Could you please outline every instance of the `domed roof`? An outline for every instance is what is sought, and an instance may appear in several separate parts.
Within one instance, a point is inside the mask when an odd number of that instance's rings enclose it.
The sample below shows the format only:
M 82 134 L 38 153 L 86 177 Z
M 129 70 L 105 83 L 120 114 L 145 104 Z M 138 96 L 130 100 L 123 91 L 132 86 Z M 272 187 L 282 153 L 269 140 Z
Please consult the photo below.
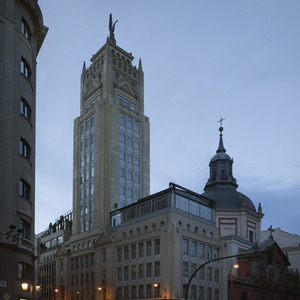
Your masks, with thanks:
M 212 189 L 203 193 L 202 196 L 204 196 L 215 201 L 216 205 L 216 207 L 225 208 L 225 207 L 232 208 L 240 208 L 243 206 L 245 206 L 251 210 L 251 211 L 256 212 L 255 206 L 254 205 L 252 201 L 245 195 L 241 193 L 230 187 L 229 188 L 225 187 L 224 188 L 220 188 Z
M 239 208 L 246 207 L 252 211 L 256 212 L 255 206 L 249 198 L 236 190 L 238 186 L 237 182 L 233 175 L 233 160 L 226 152 L 223 142 L 223 129 L 222 125 L 219 129 L 220 134 L 219 137 L 219 145 L 215 155 L 211 160 L 209 165 L 210 169 L 210 176 L 204 188 L 205 193 L 201 194 L 206 197 L 215 201 L 217 207 Z M 225 119 L 221 118 L 221 122 Z
M 223 152 L 218 152 L 220 153 L 215 154 L 211 160 L 213 162 L 219 160 L 219 159 L 224 160 L 226 159 L 231 160 L 231 157 L 227 154 Z

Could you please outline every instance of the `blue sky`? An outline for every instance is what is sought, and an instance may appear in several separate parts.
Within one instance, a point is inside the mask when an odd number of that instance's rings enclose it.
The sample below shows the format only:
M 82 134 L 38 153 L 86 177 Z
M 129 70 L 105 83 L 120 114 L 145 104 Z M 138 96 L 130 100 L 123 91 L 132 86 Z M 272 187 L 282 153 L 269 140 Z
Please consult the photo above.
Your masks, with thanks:
M 42 231 L 59 216 L 72 208 L 73 144 L 73 121 L 79 114 L 80 92 L 80 76 L 84 60 L 89 67 L 89 60 L 105 42 L 108 35 L 108 21 L 110 12 L 118 21 L 115 31 L 117 45 L 133 54 L 135 66 L 142 59 L 145 81 L 145 113 L 150 119 L 151 141 L 150 165 L 151 179 L 151 194 L 167 187 L 171 181 L 201 194 L 209 175 L 208 163 L 218 147 L 218 118 L 224 116 L 224 144 L 228 154 L 234 158 L 234 174 L 239 185 L 238 190 L 248 196 L 256 206 L 261 202 L 263 211 L 262 230 L 271 225 L 293 233 L 300 234 L 298 222 L 300 207 L 300 141 L 299 137 L 300 87 L 300 34 L 299 1 L 249 1 L 229 0 L 225 1 L 131 0 L 84 0 L 38 0 L 45 20 L 44 24 L 50 28 L 38 57 L 37 94 L 37 129 L 36 144 L 37 148 L 36 181 L 36 233 Z

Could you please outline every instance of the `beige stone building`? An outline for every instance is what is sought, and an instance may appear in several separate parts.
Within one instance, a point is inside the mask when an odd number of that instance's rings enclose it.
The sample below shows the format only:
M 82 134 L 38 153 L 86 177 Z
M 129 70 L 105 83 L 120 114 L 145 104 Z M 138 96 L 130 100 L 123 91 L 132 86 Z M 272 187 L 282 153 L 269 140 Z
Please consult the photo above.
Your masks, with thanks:
M 36 0 L 12 0 L 8 1 L 0 0 L 0 122 L 0 299 L 31 299 L 34 295 L 34 263 L 35 259 L 34 246 L 35 173 L 36 83 L 36 59 L 42 45 L 48 29 L 43 25 L 43 19 L 41 11 Z M 21 289 L 21 282 L 26 282 L 29 287 L 25 290 Z
M 156 298 L 177 299 L 184 298 L 185 291 L 189 278 L 197 268 L 206 261 L 223 255 L 215 222 L 215 215 L 214 202 L 193 192 L 171 183 L 169 188 L 158 193 L 142 199 L 135 203 L 110 213 L 110 226 L 97 233 L 91 234 L 87 233 L 75 242 L 71 236 L 71 242 L 63 231 L 47 232 L 38 240 L 44 244 L 50 247 L 39 252 L 39 274 L 42 286 L 49 286 L 49 278 L 53 280 L 51 288 L 41 292 L 42 299 L 51 299 L 54 294 L 57 299 L 133 299 Z M 189 298 L 194 299 L 206 297 L 210 299 L 225 299 L 221 293 L 227 283 L 220 274 L 221 262 L 215 262 L 208 265 L 193 278 L 189 291 Z M 65 237 L 66 241 L 57 244 L 57 236 Z

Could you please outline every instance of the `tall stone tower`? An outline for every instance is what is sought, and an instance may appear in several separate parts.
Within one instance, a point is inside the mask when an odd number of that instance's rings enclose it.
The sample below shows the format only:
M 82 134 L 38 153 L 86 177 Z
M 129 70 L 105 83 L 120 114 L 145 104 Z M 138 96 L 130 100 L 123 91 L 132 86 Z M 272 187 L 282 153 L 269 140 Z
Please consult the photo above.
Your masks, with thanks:
M 9 1 L 0 1 L 0 131 L 0 283 L 0 299 L 32 299 L 34 295 L 34 264 L 35 260 L 34 245 L 35 179 L 35 156 L 36 102 L 36 58 L 42 45 L 48 29 L 43 24 L 43 19 L 41 11 L 36 0 L 11 0 Z M 20 287 L 22 282 L 26 282 L 29 287 L 24 290 Z
M 140 59 L 138 68 L 132 65 L 134 57 L 117 45 L 114 35 L 115 24 L 110 15 L 110 34 L 105 44 L 91 59 L 91 65 L 87 68 L 84 62 L 81 78 L 80 116 L 74 122 L 73 209 L 74 218 L 73 235 L 96 229 L 102 229 L 110 225 L 110 212 L 135 202 L 139 199 L 149 194 L 149 118 L 144 115 L 144 76 Z

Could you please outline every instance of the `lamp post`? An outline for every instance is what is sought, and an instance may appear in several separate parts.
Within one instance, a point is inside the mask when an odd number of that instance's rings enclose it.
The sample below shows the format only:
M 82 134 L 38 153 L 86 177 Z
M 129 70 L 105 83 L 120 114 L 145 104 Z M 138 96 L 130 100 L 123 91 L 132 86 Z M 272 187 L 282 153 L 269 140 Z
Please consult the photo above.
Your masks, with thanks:
M 231 268 L 231 285 L 230 290 L 231 296 L 231 300 L 233 300 L 233 271 L 234 269 L 238 269 L 239 267 L 239 265 L 238 264 L 234 264 Z
M 185 300 L 189 299 L 188 298 L 188 290 L 192 280 L 196 273 L 202 268 L 206 265 L 211 262 L 216 261 L 227 259 L 235 257 L 249 256 L 250 257 L 257 256 L 255 255 L 266 253 L 270 253 L 270 251 L 269 250 L 265 250 L 263 251 L 256 251 L 245 253 L 228 256 L 224 257 L 220 257 L 218 258 L 212 259 L 199 266 L 194 272 L 189 279 L 186 290 L 185 295 Z

